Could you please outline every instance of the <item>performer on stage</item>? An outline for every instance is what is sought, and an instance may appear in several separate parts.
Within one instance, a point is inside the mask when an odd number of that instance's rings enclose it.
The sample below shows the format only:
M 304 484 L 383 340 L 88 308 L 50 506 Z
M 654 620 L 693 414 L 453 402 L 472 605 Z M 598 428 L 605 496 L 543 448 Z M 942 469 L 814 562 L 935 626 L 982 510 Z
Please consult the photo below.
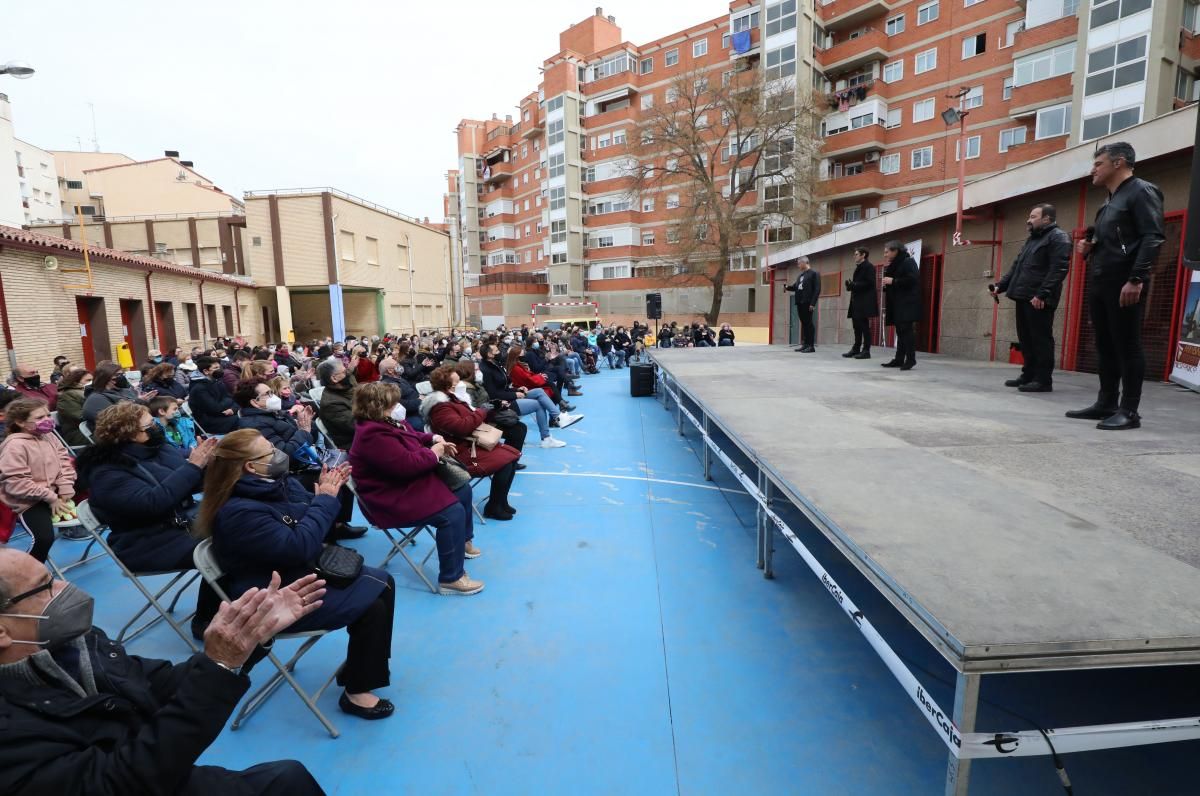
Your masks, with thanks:
M 886 264 L 882 281 L 885 294 L 885 324 L 895 326 L 896 342 L 896 351 L 893 359 L 880 366 L 910 371 L 916 364 L 914 326 L 921 316 L 921 300 L 918 265 L 899 240 L 892 240 L 885 244 L 884 257 Z
M 812 270 L 807 256 L 799 256 L 798 261 L 800 272 L 793 284 L 785 286 L 786 291 L 794 292 L 794 298 L 801 328 L 801 346 L 793 350 L 804 353 L 815 353 L 815 332 L 814 315 L 820 292 L 820 280 L 818 274 Z
M 876 286 L 876 268 L 869 260 L 869 251 L 864 247 L 857 247 L 854 253 L 856 266 L 853 277 L 844 283 L 851 296 L 847 316 L 852 320 L 855 337 L 853 347 L 843 357 L 869 360 L 871 343 L 870 334 L 870 319 L 879 316 L 878 298 Z

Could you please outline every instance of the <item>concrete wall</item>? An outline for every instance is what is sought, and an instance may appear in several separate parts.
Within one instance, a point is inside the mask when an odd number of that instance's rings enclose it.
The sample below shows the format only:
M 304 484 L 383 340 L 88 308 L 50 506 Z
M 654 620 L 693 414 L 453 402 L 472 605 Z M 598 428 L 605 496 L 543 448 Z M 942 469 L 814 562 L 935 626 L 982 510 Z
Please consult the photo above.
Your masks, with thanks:
M 238 205 L 232 197 L 223 193 L 210 182 L 173 159 L 165 158 L 115 167 L 104 168 L 84 172 L 84 182 L 89 196 L 100 196 L 106 216 L 136 216 L 173 213 L 230 212 Z

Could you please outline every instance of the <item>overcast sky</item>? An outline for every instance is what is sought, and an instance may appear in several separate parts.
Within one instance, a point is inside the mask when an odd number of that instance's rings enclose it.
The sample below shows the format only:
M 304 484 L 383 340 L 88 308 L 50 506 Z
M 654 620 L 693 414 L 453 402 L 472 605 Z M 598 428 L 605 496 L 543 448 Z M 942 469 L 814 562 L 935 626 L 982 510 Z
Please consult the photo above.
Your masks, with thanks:
M 4 1 L 0 31 L 0 63 L 23 59 L 38 70 L 28 81 L 0 75 L 0 90 L 12 100 L 17 136 L 45 149 L 94 149 L 90 103 L 94 104 L 100 149 L 148 160 L 171 148 L 227 192 L 330 185 L 414 216 L 442 220 L 446 171 L 456 166 L 455 126 L 460 119 L 515 114 L 514 103 L 537 86 L 539 65 L 558 50 L 558 33 L 595 12 L 595 0 L 522 0 L 504 5 L 476 0 L 436 0 L 431 3 L 306 0 L 211 0 L 183 5 L 152 0 L 61 3 Z M 604 6 L 605 15 L 615 15 L 626 40 L 640 45 L 728 11 L 727 0 L 687 2 L 620 0 Z

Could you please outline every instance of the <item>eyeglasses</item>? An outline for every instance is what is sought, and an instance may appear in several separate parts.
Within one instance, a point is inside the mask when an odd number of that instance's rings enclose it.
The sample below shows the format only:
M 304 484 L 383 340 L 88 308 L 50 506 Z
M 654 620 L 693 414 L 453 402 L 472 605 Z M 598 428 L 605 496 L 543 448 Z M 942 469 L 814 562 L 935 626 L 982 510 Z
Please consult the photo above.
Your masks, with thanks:
M 20 602 L 41 592 L 50 590 L 53 586 L 56 579 L 52 575 L 46 582 L 34 588 L 13 597 L 3 605 L 3 609 L 7 609 Z

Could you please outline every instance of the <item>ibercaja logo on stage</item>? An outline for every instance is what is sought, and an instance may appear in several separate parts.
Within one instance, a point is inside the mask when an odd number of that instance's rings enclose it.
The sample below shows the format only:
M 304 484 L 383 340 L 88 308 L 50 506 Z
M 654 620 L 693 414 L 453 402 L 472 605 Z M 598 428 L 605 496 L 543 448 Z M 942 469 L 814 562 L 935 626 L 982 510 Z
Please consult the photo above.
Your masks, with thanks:
M 954 726 L 925 694 L 922 687 L 918 685 L 916 689 L 916 696 L 920 705 L 929 713 L 948 740 L 957 748 L 962 748 L 962 737 Z

